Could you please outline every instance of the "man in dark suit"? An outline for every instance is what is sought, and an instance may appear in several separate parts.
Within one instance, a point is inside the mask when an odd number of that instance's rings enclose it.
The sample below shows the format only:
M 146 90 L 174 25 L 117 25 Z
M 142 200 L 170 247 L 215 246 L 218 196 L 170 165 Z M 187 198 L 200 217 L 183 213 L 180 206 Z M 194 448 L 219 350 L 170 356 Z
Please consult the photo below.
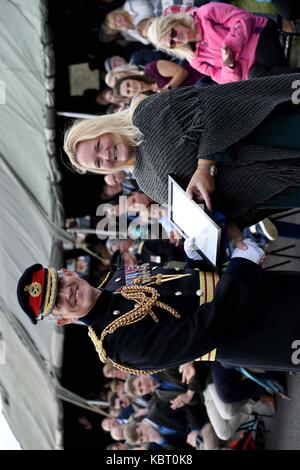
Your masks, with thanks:
M 171 448 L 168 446 L 174 446 L 174 448 L 179 448 L 186 447 L 188 436 L 192 433 L 204 431 L 202 435 L 205 441 L 204 445 L 209 450 L 217 447 L 219 442 L 212 429 L 212 434 L 208 436 L 207 429 L 212 427 L 209 422 L 205 407 L 200 403 L 194 407 L 188 407 L 176 411 L 171 409 L 167 402 L 154 398 L 150 406 L 149 412 L 147 416 L 142 422 L 129 424 L 124 431 L 124 435 L 127 441 L 132 445 L 147 443 L 149 442 L 158 444 L 164 448 Z
M 179 368 L 171 368 L 156 374 L 136 376 L 129 376 L 126 381 L 125 385 L 125 389 L 128 395 L 132 397 L 142 397 L 146 395 L 153 394 L 160 400 L 170 402 L 170 406 L 174 409 L 187 405 L 192 406 L 197 405 L 202 398 L 201 392 L 204 390 L 206 378 L 209 370 L 204 363 L 194 363 L 195 374 L 192 380 L 187 384 L 182 382 L 182 377 L 178 369 Z

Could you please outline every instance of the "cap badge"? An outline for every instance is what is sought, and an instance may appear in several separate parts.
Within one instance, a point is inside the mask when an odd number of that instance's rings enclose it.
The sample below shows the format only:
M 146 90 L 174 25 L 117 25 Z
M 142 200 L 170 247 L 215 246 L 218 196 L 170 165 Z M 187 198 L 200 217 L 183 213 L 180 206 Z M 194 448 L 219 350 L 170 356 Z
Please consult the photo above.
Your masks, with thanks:
M 42 291 L 42 287 L 40 283 L 38 282 L 33 282 L 32 284 L 25 286 L 24 291 L 29 292 L 30 296 L 33 297 L 37 297 L 41 295 Z

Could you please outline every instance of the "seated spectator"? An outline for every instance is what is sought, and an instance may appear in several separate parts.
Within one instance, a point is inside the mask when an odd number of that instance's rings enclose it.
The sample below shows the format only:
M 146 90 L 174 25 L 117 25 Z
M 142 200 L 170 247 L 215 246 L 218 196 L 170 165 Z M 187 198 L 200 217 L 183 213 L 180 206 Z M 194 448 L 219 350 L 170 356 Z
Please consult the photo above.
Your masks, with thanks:
M 147 48 L 143 48 L 134 52 L 131 57 L 130 62 L 133 65 L 137 66 L 138 68 L 143 70 L 146 65 L 151 62 L 158 60 L 172 60 L 175 62 L 181 62 L 176 59 L 177 58 L 173 58 L 168 54 L 162 51 L 156 50 L 155 50 L 151 47 L 148 46 Z
M 101 427 L 104 431 L 109 432 L 111 431 L 114 426 L 117 422 L 117 418 L 113 417 L 109 418 L 104 418 L 101 423 Z
M 118 55 L 115 55 L 110 57 L 105 60 L 104 65 L 105 70 L 107 73 L 111 71 L 113 69 L 117 67 L 122 66 L 127 64 L 127 61 L 122 57 Z
M 120 441 L 107 445 L 106 450 L 110 451 L 111 450 L 123 450 L 127 451 L 130 450 L 130 447 L 126 444 L 123 442 L 118 442 Z
M 107 73 L 105 77 L 105 82 L 108 86 L 108 87 L 112 88 L 114 87 L 117 80 L 123 77 L 130 75 L 143 75 L 144 72 L 140 70 L 139 69 L 136 65 L 128 64 L 126 65 L 120 66 Z
M 108 87 L 99 92 L 96 97 L 96 103 L 103 106 L 111 104 L 121 105 L 123 106 L 127 104 L 129 104 L 129 100 L 123 97 L 117 96 L 115 96 L 112 89 Z
M 213 383 L 208 385 L 204 392 L 205 404 L 209 419 L 213 427 L 216 434 L 220 439 L 225 441 L 231 438 L 235 433 L 241 424 L 247 421 L 249 415 L 253 410 L 254 402 L 239 402 L 229 405 L 224 403 L 220 398 Z
M 109 185 L 111 185 L 122 184 L 123 192 L 126 195 L 136 191 L 139 189 L 135 180 L 130 176 L 132 175 L 127 173 L 129 172 L 122 171 L 118 171 L 118 172 L 106 175 L 104 178 L 105 183 Z
M 154 400 L 150 407 L 149 413 L 145 419 L 136 425 L 130 424 L 126 426 L 124 434 L 126 439 L 129 444 L 134 445 L 149 442 L 155 442 L 161 445 L 168 444 L 178 446 L 179 448 L 184 447 L 190 433 L 194 431 L 200 432 L 202 436 L 206 450 L 215 449 L 218 445 L 218 440 L 213 431 L 207 440 L 208 433 L 202 433 L 202 431 L 208 422 L 206 411 L 204 406 L 200 405 L 196 408 L 185 409 L 173 411 L 165 401 Z
M 167 9 L 174 14 L 176 13 L 180 13 L 183 8 L 185 12 L 187 8 L 192 9 L 195 7 L 199 7 L 209 2 L 209 0 L 154 0 L 155 4 L 154 9 L 154 16 L 158 17 L 163 15 Z
M 166 52 L 188 60 L 192 67 L 205 75 L 210 76 L 216 83 L 223 83 L 237 81 L 267 75 L 275 75 L 295 72 L 299 69 L 290 69 L 282 46 L 280 42 L 277 23 L 271 19 L 253 14 L 233 6 L 221 3 L 212 2 L 204 6 L 194 10 L 192 14 L 183 14 L 173 15 L 157 18 L 152 22 L 148 32 L 148 37 L 153 44 Z
M 117 379 L 122 380 L 126 380 L 128 373 L 115 368 L 111 362 L 108 362 L 104 364 L 102 372 L 103 372 L 104 377 L 109 378 Z
M 152 17 L 145 18 L 139 22 L 136 28 L 139 33 L 142 37 L 147 38 L 148 34 L 148 31 L 153 19 L 156 17 L 171 15 L 182 13 L 190 13 L 195 7 L 199 7 L 209 2 L 209 0 L 154 0 L 154 12 Z
M 201 389 L 197 385 L 197 381 L 195 380 L 188 385 L 181 382 L 181 376 L 177 368 L 172 368 L 160 373 L 151 375 L 137 376 L 139 377 L 132 376 L 128 377 L 125 384 L 126 394 L 133 397 L 136 396 L 154 395 L 161 400 L 170 402 L 171 409 L 175 409 L 187 405 L 194 405 L 198 403 L 198 397 L 194 394 Z
M 124 427 L 125 425 L 120 424 L 117 426 L 113 427 L 110 433 L 112 438 L 117 441 L 123 441 L 124 439 Z
M 145 0 L 142 2 L 139 0 L 127 0 L 123 5 L 122 9 L 116 9 L 109 13 L 106 17 L 105 23 L 113 30 L 122 32 L 125 39 L 137 41 L 141 42 L 144 44 L 149 44 L 148 40 L 140 36 L 138 32 L 135 29 L 137 25 L 143 18 L 148 17 L 153 15 L 153 6 L 150 0 Z
M 188 86 L 195 85 L 202 77 L 202 75 L 188 64 L 182 66 L 171 61 L 164 60 L 160 60 L 149 63 L 145 66 L 144 75 L 132 75 L 120 78 L 116 83 L 114 89 L 115 94 L 124 98 L 131 98 L 140 93 L 149 92 L 160 92 L 169 89 L 176 88 L 182 86 Z
M 122 194 L 123 188 L 121 184 L 109 185 L 105 183 L 104 182 L 100 196 L 101 201 L 105 201 L 110 200 L 116 196 Z

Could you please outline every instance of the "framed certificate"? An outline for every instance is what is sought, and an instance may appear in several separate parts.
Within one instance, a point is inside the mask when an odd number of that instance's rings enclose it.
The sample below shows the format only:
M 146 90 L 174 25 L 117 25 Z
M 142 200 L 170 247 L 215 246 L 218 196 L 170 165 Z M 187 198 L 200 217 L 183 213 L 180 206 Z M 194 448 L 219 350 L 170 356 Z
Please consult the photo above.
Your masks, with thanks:
M 189 199 L 182 187 L 170 176 L 168 178 L 168 215 L 169 219 L 174 225 L 180 234 L 185 238 L 194 238 L 196 251 L 217 271 L 219 264 L 221 238 L 221 227 L 205 212 L 201 206 L 194 201 Z

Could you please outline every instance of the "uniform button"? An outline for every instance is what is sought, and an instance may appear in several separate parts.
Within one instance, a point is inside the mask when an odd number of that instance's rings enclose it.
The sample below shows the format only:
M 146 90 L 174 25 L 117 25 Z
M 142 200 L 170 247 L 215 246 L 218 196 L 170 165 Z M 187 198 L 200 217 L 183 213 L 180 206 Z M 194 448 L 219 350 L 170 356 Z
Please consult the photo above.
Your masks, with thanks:
M 180 291 L 178 291 L 174 293 L 176 294 L 174 295 L 178 296 L 182 295 L 182 292 Z
M 119 278 L 117 278 L 116 277 L 115 282 L 119 282 L 121 280 L 120 276 Z
M 136 303 L 134 305 L 135 308 L 139 307 L 139 305 L 140 304 Z
M 182 270 L 178 267 L 175 267 L 176 272 L 177 271 L 178 271 Z
M 113 313 L 113 315 L 119 315 L 120 313 L 120 311 L 118 310 L 114 310 Z
M 200 289 L 196 291 L 196 295 L 199 296 L 203 295 L 203 293 L 204 293 L 202 289 Z

